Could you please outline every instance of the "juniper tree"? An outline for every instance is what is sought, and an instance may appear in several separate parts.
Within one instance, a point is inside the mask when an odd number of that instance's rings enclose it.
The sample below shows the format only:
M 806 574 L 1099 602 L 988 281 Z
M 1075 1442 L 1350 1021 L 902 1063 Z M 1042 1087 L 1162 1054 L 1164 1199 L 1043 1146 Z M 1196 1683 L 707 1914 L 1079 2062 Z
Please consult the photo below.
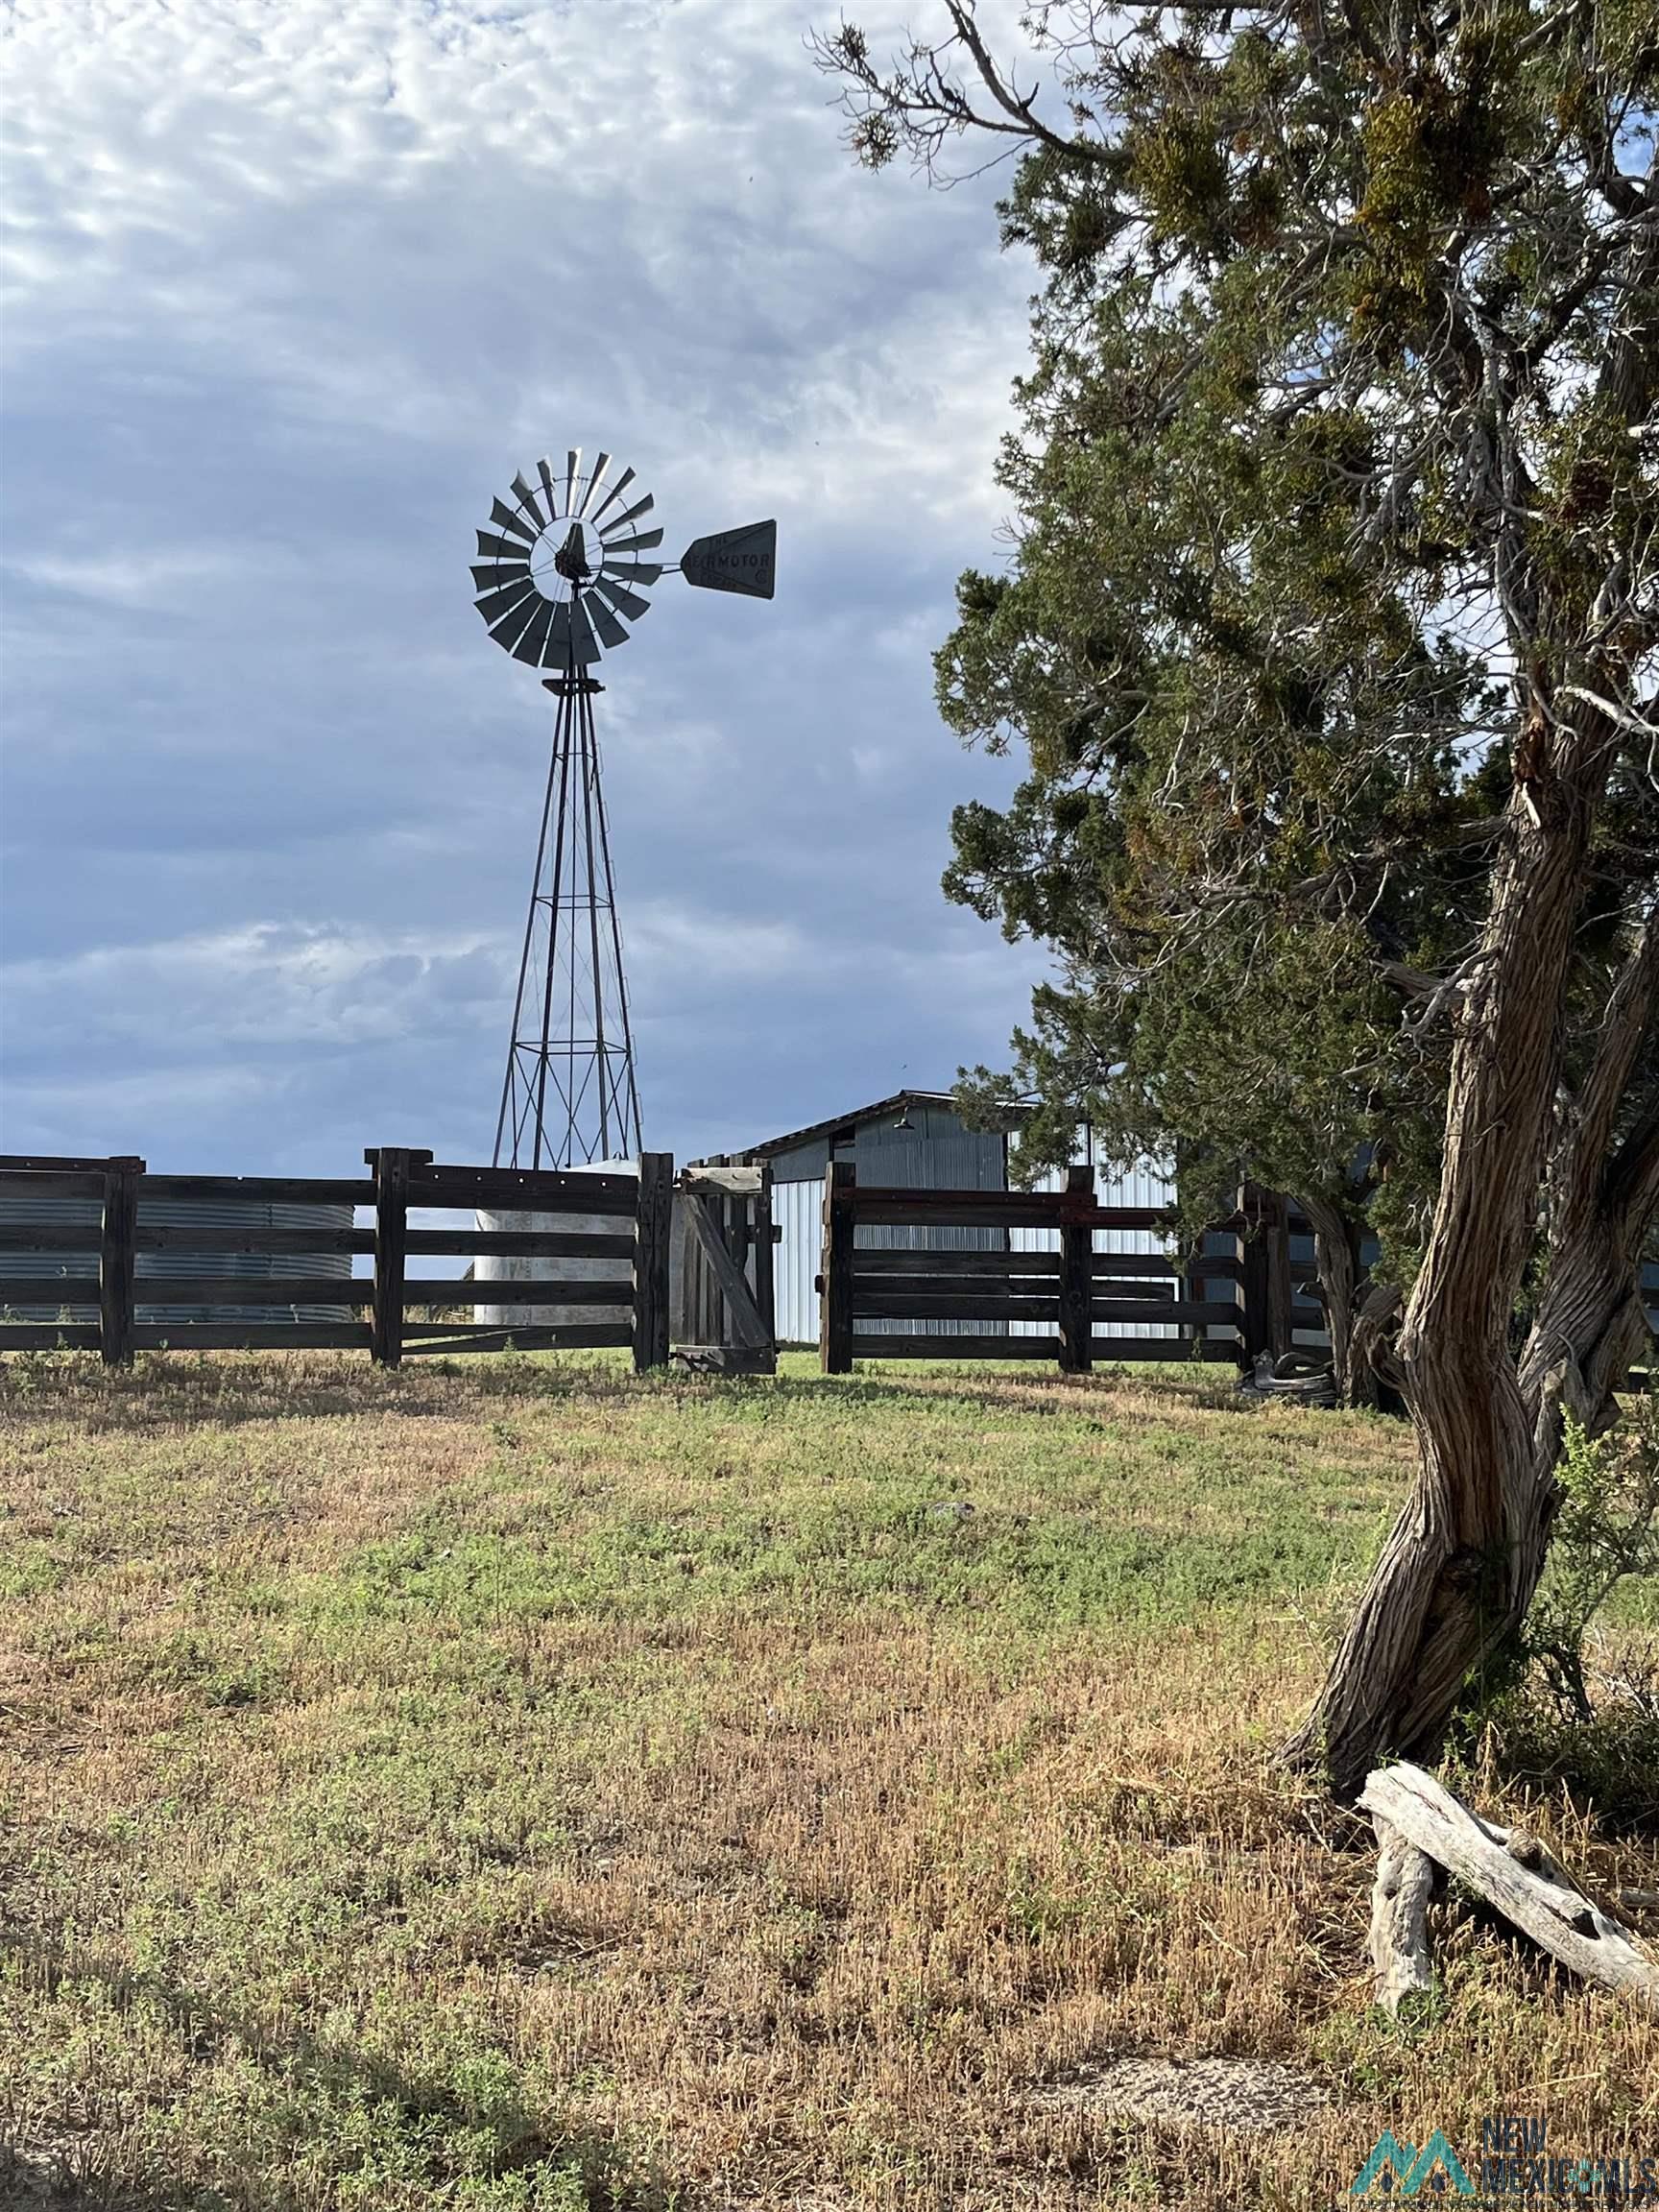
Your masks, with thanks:
M 1040 267 L 1031 360 L 999 471 L 1016 517 L 1011 558 L 960 580 L 957 625 L 936 657 L 940 707 L 965 739 L 1024 757 L 1013 802 L 958 808 L 948 893 L 1058 956 L 1006 1070 L 969 1085 L 984 1102 L 1034 1091 L 1026 1164 L 1060 1156 L 1079 1117 L 1219 1185 L 1241 1170 L 1299 1195 L 1314 1217 L 1340 1357 L 1356 1383 L 1378 1358 L 1396 1375 L 1421 1440 L 1420 1471 L 1293 1755 L 1352 1791 L 1379 1750 L 1431 1750 L 1462 1687 L 1514 1632 L 1537 1585 L 1555 1506 L 1563 1417 L 1604 1425 L 1644 1331 L 1637 1268 L 1659 1206 L 1659 195 L 1653 163 L 1659 14 L 1655 0 L 1269 0 L 1130 12 L 1082 0 L 1034 8 L 1016 66 L 993 54 L 971 0 L 935 0 L 938 36 L 883 63 L 854 25 L 819 37 L 866 163 L 1014 155 L 1001 226 Z M 1353 1240 L 1363 1222 L 1383 1241 L 1373 1283 L 1355 1294 Z

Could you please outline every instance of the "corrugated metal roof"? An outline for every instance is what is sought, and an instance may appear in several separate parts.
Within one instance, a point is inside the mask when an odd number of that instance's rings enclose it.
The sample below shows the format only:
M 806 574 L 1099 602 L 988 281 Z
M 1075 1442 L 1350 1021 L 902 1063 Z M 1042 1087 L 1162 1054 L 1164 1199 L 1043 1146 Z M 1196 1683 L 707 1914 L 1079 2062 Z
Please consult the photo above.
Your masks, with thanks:
M 884 1118 L 909 1106 L 933 1106 L 953 1110 L 954 1093 L 943 1090 L 905 1089 L 890 1095 L 749 1146 L 744 1156 L 763 1158 L 800 1146 L 843 1128 Z

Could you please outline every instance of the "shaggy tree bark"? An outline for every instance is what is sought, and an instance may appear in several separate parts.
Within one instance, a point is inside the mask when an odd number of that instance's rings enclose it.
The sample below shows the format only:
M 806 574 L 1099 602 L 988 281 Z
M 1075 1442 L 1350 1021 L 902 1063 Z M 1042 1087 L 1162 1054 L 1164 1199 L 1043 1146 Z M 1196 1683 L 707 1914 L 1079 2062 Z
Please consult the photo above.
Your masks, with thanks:
M 1642 1247 L 1659 1199 L 1659 1116 L 1636 1129 L 1607 1167 L 1605 1139 L 1659 996 L 1659 933 L 1650 918 L 1614 994 L 1591 1074 L 1549 1180 L 1561 1187 L 1548 1284 L 1519 1362 L 1508 1339 L 1526 1265 L 1533 1246 L 1559 1083 L 1562 1007 L 1596 767 L 1595 752 L 1575 780 L 1557 779 L 1549 818 L 1540 825 L 1518 793 L 1481 953 L 1456 1022 L 1448 1104 L 1445 1170 L 1425 1262 L 1405 1315 L 1399 1357 L 1422 1452 L 1419 1479 L 1365 1589 L 1312 1714 L 1286 1749 L 1292 1763 L 1324 1766 L 1339 1796 L 1357 1793 L 1380 1743 L 1407 1756 L 1432 1755 L 1462 1689 L 1525 1618 L 1543 1568 L 1557 1495 L 1554 1474 L 1566 1409 L 1594 1427 L 1604 1423 L 1645 1321 L 1634 1290 Z
M 1650 896 L 1633 948 L 1613 988 L 1577 1098 L 1564 1097 L 1563 1060 L 1575 939 L 1588 901 L 1592 836 L 1629 710 L 1606 709 L 1608 692 L 1633 696 L 1651 620 L 1626 625 L 1633 643 L 1622 649 L 1599 613 L 1623 590 L 1622 556 L 1590 605 L 1555 605 L 1525 517 L 1538 494 L 1521 452 L 1498 444 L 1487 488 L 1499 595 L 1517 678 L 1514 785 L 1481 939 L 1454 1016 L 1441 1182 L 1423 1264 L 1407 1308 L 1398 1351 L 1421 1450 L 1420 1477 L 1366 1587 L 1312 1713 L 1285 1749 L 1291 1763 L 1322 1765 L 1339 1796 L 1357 1793 L 1380 1746 L 1408 1757 L 1433 1756 L 1465 1685 L 1517 1630 L 1539 1585 L 1555 1511 L 1564 1412 L 1602 1427 L 1646 1325 L 1639 1302 L 1640 1260 L 1659 1205 L 1659 1095 L 1614 1148 L 1632 1077 L 1659 1018 L 1659 924 Z M 1633 428 L 1647 420 L 1659 373 L 1652 288 L 1659 276 L 1659 217 L 1644 203 L 1646 235 L 1628 277 L 1629 307 L 1601 367 L 1600 397 Z M 1547 1278 L 1519 1358 L 1511 1339 L 1525 1271 L 1542 1243 Z M 1483 373 L 1499 392 L 1520 392 L 1524 363 L 1489 336 Z M 1579 677 L 1548 688 L 1540 671 L 1546 661 Z

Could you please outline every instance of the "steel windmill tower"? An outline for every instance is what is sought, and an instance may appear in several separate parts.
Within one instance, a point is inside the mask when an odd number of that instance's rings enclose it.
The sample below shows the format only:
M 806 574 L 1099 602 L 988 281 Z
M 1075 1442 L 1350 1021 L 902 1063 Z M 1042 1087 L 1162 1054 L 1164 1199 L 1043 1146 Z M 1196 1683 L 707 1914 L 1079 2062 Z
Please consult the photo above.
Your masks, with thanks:
M 769 520 L 695 541 L 672 565 L 650 560 L 664 533 L 643 525 L 655 505 L 651 494 L 637 494 L 634 469 L 615 470 L 607 452 L 585 473 L 580 449 L 571 449 L 561 471 L 545 457 L 492 504 L 491 528 L 477 532 L 476 605 L 493 637 L 519 661 L 554 672 L 541 680 L 556 703 L 553 737 L 494 1145 L 495 1164 L 559 1167 L 636 1154 L 642 1146 L 640 1110 L 593 705 L 603 686 L 592 673 L 649 609 L 645 592 L 668 572 L 701 588 L 770 599 L 774 591 L 776 522 Z

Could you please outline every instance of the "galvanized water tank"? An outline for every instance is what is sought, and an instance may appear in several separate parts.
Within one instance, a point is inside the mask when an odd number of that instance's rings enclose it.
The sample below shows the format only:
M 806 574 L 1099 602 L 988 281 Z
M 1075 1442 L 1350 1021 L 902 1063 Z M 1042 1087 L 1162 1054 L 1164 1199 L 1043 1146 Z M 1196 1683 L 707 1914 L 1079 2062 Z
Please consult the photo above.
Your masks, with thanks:
M 472 1311 L 475 1324 L 490 1328 L 629 1325 L 633 1313 L 632 1257 L 605 1259 L 480 1255 L 474 1261 L 473 1281 L 481 1295 Z M 481 1232 L 593 1235 L 611 1237 L 628 1234 L 633 1224 L 625 1217 L 571 1212 L 546 1213 L 478 1209 L 474 1226 Z M 614 1299 L 575 1306 L 506 1305 L 487 1302 L 489 1283 L 540 1281 L 617 1286 Z M 636 1161 L 595 1161 L 590 1167 L 570 1172 L 637 1173 Z
M 632 1263 L 631 1258 L 548 1258 L 479 1255 L 474 1262 L 473 1282 L 480 1298 L 473 1308 L 473 1319 L 479 1327 L 499 1328 L 629 1324 L 633 1312 Z M 614 1214 L 510 1212 L 479 1209 L 474 1217 L 479 1232 L 518 1232 L 616 1236 L 626 1227 Z M 616 1286 L 614 1299 L 589 1305 L 503 1305 L 487 1302 L 489 1283 L 541 1281 Z
M 353 1310 L 332 1304 L 281 1302 L 281 1281 L 351 1277 L 352 1255 L 339 1252 L 252 1254 L 178 1250 L 137 1253 L 134 1271 L 138 1286 L 218 1273 L 241 1280 L 271 1281 L 273 1299 L 254 1305 L 170 1304 L 138 1296 L 135 1318 L 140 1325 L 350 1320 Z M 56 1276 L 66 1281 L 97 1277 L 102 1206 L 96 1198 L 32 1198 L 25 1192 L 0 1192 L 0 1220 L 12 1224 L 85 1224 L 89 1233 L 84 1252 L 0 1252 L 0 1309 L 19 1320 L 97 1322 L 97 1307 L 11 1306 L 5 1296 L 6 1279 Z M 335 1230 L 351 1228 L 354 1211 L 349 1204 L 283 1203 L 241 1198 L 215 1200 L 148 1199 L 140 1190 L 140 1227 L 258 1231 L 264 1228 Z

